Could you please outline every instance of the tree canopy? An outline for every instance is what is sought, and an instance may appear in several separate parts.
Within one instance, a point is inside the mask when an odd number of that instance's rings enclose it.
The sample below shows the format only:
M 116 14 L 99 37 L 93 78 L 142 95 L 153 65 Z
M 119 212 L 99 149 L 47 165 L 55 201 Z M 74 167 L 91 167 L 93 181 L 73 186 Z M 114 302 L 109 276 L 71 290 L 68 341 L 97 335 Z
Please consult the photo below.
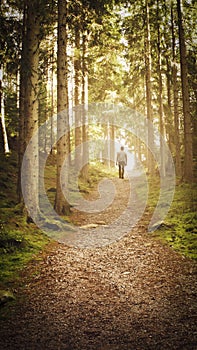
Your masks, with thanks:
M 196 131 L 197 127 L 196 114 L 196 80 L 197 74 L 196 53 L 196 4 L 194 0 L 168 2 L 164 0 L 150 1 L 96 1 L 78 0 L 74 1 L 60 0 L 9 1 L 3 0 L 1 10 L 1 53 L 1 151 L 5 149 L 5 133 L 11 148 L 18 146 L 19 162 L 19 174 L 25 148 L 34 132 L 35 123 L 40 126 L 64 106 L 69 110 L 67 123 L 74 119 L 77 126 L 74 134 L 71 129 L 67 142 L 67 152 L 77 147 L 88 139 L 90 129 L 93 137 L 97 137 L 97 130 L 81 127 L 86 118 L 86 111 L 78 113 L 75 108 L 79 105 L 86 105 L 94 103 L 108 103 L 124 105 L 142 114 L 149 119 L 167 142 L 174 160 L 178 178 L 192 183 L 196 169 Z M 138 139 L 138 146 L 132 137 L 125 134 L 128 146 L 133 149 L 139 160 L 144 162 L 149 172 L 153 174 L 156 170 L 143 144 Z M 39 152 L 45 152 L 50 138 L 50 147 L 56 149 L 54 142 L 57 138 L 57 124 L 53 119 L 53 125 L 48 122 L 47 131 L 41 136 Z M 149 130 L 149 145 L 156 143 L 153 131 Z M 161 167 L 165 176 L 165 164 L 162 165 L 162 143 L 160 139 Z M 101 125 L 101 132 L 105 140 L 108 131 Z M 121 131 L 117 129 L 116 136 L 120 135 Z M 105 150 L 99 148 L 97 154 Z

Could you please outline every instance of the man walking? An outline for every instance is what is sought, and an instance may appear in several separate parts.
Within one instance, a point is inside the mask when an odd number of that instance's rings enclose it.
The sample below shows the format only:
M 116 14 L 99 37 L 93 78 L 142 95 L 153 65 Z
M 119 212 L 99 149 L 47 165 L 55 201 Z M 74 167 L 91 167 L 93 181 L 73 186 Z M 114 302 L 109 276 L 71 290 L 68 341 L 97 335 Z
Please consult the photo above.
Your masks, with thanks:
M 116 164 L 119 166 L 119 178 L 124 178 L 124 168 L 127 164 L 127 155 L 125 151 L 124 152 L 124 148 L 125 147 L 121 146 L 120 150 L 117 154 Z

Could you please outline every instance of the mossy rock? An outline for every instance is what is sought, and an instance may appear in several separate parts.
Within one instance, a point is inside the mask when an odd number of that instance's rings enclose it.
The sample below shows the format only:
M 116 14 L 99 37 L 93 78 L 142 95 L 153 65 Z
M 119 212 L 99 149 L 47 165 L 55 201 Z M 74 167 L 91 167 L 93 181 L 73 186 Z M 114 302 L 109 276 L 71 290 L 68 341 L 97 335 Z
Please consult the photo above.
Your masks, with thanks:
M 7 302 L 14 301 L 15 299 L 15 297 L 11 291 L 4 290 L 0 290 L 0 306 L 1 306 L 7 303 Z

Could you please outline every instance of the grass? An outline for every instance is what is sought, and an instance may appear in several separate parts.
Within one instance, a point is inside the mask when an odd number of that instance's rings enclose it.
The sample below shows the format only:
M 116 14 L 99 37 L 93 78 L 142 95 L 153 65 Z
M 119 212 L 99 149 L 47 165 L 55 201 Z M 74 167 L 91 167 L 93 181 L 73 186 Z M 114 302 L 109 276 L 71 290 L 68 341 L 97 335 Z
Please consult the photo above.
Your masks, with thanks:
M 27 224 L 25 218 L 15 213 L 15 209 L 11 208 L 7 209 L 0 210 L 1 215 L 0 228 L 0 289 L 10 286 L 20 278 L 20 273 L 29 262 L 33 259 L 38 259 L 38 255 L 46 246 L 50 242 L 49 238 L 42 233 L 34 224 Z
M 160 239 L 164 242 L 166 242 L 177 251 L 186 256 L 193 259 L 197 259 L 197 184 L 195 183 L 191 184 L 184 183 L 176 185 L 175 191 L 174 198 L 169 211 L 161 226 L 157 230 L 152 233 L 153 236 Z M 159 188 L 156 180 L 150 182 L 150 197 L 148 203 L 148 209 L 151 213 L 153 207 L 156 203 L 158 199 Z
M 43 234 L 34 224 L 27 224 L 26 220 L 21 209 L 20 205 L 17 205 L 16 185 L 17 181 L 17 160 L 16 153 L 13 152 L 11 155 L 7 156 L 0 154 L 0 161 L 1 165 L 0 174 L 0 289 L 6 289 L 12 287 L 14 283 L 20 279 L 21 272 L 29 263 L 33 259 L 38 259 L 38 254 L 47 247 L 50 241 L 48 237 Z

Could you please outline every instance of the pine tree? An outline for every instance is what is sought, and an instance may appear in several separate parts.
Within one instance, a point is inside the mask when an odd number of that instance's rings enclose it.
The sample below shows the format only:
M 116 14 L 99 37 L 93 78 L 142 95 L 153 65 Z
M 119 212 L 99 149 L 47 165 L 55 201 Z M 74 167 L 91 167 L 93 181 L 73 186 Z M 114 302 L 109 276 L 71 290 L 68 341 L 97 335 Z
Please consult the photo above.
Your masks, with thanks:
M 24 160 L 25 162 L 24 166 L 23 189 L 23 193 L 25 197 L 25 201 L 28 205 L 29 213 L 32 219 L 36 218 L 39 213 L 38 176 L 39 170 L 38 133 L 37 134 L 38 127 L 38 78 L 39 56 L 39 45 L 40 23 L 40 17 L 37 11 L 39 0 L 27 1 L 27 14 L 25 39 L 25 48 L 23 65 L 23 77 L 22 77 L 25 90 L 24 103 L 24 125 L 25 147 L 29 146 L 29 151 Z M 38 136 L 33 138 L 32 138 L 34 134 Z
M 64 215 L 68 214 L 70 210 L 70 206 L 65 197 L 66 191 L 68 187 L 69 175 L 69 157 L 68 159 L 69 151 L 69 131 L 68 108 L 68 96 L 67 73 L 68 75 L 67 66 L 67 0 L 58 0 L 58 42 L 57 65 L 57 110 L 58 114 L 57 125 L 57 136 L 58 140 L 57 145 L 57 176 L 56 189 L 55 208 L 56 212 L 60 215 Z M 63 164 L 64 163 L 66 171 L 64 173 L 64 180 L 61 184 L 61 175 Z
M 185 149 L 184 156 L 184 179 L 189 182 L 193 180 L 193 161 L 192 138 L 192 125 L 190 108 L 189 97 L 188 73 L 187 58 L 184 29 L 183 25 L 182 16 L 181 4 L 181 0 L 177 0 L 178 23 L 179 29 L 179 40 L 180 56 L 181 72 L 182 94 L 183 104 L 184 126 L 184 151 Z

